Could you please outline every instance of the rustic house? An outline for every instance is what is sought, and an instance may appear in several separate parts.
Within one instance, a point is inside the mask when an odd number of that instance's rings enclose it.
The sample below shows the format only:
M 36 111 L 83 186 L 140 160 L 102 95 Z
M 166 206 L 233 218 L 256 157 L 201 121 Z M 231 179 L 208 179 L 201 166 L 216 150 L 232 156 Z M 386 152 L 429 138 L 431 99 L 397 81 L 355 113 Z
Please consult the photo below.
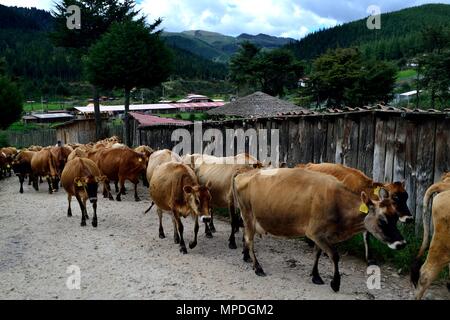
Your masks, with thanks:
M 281 113 L 292 112 L 304 114 L 311 113 L 306 109 L 302 108 L 291 103 L 271 96 L 261 92 L 255 92 L 253 94 L 243 97 L 207 112 L 207 114 L 214 118 L 222 118 L 226 117 L 241 118 L 256 118 L 276 116 Z

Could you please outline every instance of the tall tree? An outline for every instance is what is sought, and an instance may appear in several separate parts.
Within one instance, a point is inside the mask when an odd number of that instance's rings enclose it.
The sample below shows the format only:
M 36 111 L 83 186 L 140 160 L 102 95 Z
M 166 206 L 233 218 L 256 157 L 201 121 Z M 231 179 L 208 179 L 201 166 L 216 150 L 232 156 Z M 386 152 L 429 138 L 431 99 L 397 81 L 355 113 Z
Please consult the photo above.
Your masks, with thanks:
M 150 88 L 158 85 L 169 76 L 171 69 L 171 53 L 160 39 L 160 30 L 156 31 L 162 21 L 159 19 L 149 26 L 143 21 L 128 21 L 120 23 L 114 23 L 108 32 L 101 37 L 99 41 L 90 48 L 89 53 L 85 62 L 88 78 L 90 82 L 103 88 L 120 88 L 124 89 L 125 97 L 125 113 L 124 117 L 125 127 L 125 143 L 130 146 L 130 133 L 128 116 L 131 90 L 136 87 L 141 88 Z
M 347 48 L 330 51 L 316 59 L 313 64 L 313 69 L 310 75 L 310 79 L 307 84 L 306 90 L 303 90 L 303 94 L 309 95 L 311 101 L 314 101 L 317 106 L 325 102 L 327 106 L 340 106 L 344 105 L 356 107 L 377 102 L 387 102 L 390 100 L 395 82 L 396 68 L 389 63 L 363 59 L 359 50 L 355 48 Z
M 254 45 L 248 42 L 244 42 L 241 46 L 240 50 L 233 56 L 230 62 L 230 79 L 238 88 L 246 85 L 254 89 L 258 89 L 268 94 L 275 96 L 284 96 L 285 88 L 290 87 L 296 84 L 299 77 L 303 74 L 304 68 L 303 64 L 295 59 L 293 53 L 286 49 L 276 49 L 269 51 L 263 51 Z
M 0 128 L 5 129 L 14 122 L 20 119 L 21 114 L 23 109 L 22 100 L 22 95 L 17 85 L 13 82 L 6 76 L 0 74 L 0 111 L 2 115 L 0 118 Z
M 52 14 L 55 19 L 54 31 L 51 35 L 52 39 L 57 46 L 76 49 L 81 55 L 92 45 L 107 31 L 114 22 L 118 22 L 131 21 L 139 15 L 139 11 L 135 9 L 135 0 L 62 0 L 56 4 Z M 81 12 L 81 28 L 77 29 L 76 28 L 70 29 L 67 26 L 67 19 L 72 13 L 67 11 L 70 5 L 75 5 L 79 7 Z M 97 139 L 101 138 L 102 133 L 101 126 L 101 118 L 99 102 L 99 94 L 98 90 L 94 85 L 93 89 L 95 118 L 96 122 L 96 135 Z M 138 19 L 142 21 L 146 18 L 142 16 Z

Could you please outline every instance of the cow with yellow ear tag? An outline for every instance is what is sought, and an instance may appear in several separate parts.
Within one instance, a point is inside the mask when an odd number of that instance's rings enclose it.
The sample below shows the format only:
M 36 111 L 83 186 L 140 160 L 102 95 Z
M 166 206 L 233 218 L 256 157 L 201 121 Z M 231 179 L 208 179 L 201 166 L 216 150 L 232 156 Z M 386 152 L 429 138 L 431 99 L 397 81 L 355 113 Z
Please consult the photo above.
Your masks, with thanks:
M 66 190 L 68 197 L 68 209 L 67 214 L 70 218 L 72 216 L 71 203 L 72 196 L 75 196 L 80 206 L 81 212 L 82 213 L 81 226 L 86 226 L 86 219 L 89 219 L 87 212 L 86 203 L 88 199 L 92 203 L 94 214 L 93 212 L 92 226 L 96 228 L 98 223 L 97 216 L 97 201 L 98 183 L 104 181 L 106 177 L 101 175 L 97 165 L 92 160 L 85 158 L 76 158 L 67 162 L 61 176 L 62 187 Z

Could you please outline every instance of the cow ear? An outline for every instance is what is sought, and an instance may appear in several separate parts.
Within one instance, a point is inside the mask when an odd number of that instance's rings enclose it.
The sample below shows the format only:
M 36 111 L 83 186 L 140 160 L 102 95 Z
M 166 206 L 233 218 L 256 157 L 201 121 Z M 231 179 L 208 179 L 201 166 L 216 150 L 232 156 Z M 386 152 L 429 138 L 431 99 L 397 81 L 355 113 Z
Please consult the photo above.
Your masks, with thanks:
M 368 195 L 363 190 L 361 193 L 361 199 L 364 204 L 368 205 L 372 204 L 372 202 Z
M 193 192 L 193 188 L 191 186 L 187 185 L 183 187 L 183 191 L 188 194 L 191 194 Z
M 205 186 L 207 186 L 205 187 L 209 189 L 213 186 L 212 185 L 211 181 L 208 181 Z
M 405 189 L 406 189 L 406 182 L 407 181 L 403 180 L 401 182 L 402 187 Z

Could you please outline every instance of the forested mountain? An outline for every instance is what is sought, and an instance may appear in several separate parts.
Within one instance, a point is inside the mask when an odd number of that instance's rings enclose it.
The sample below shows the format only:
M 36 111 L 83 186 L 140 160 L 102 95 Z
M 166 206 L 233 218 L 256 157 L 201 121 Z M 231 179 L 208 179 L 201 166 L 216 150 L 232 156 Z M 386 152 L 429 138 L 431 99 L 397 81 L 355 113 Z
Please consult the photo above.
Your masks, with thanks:
M 358 20 L 328 29 L 318 31 L 310 34 L 304 38 L 287 46 L 293 50 L 298 58 L 309 60 L 315 58 L 324 53 L 329 49 L 340 47 L 342 48 L 354 46 L 358 46 L 367 57 L 385 60 L 394 60 L 411 57 L 421 52 L 420 37 L 420 33 L 425 26 L 435 26 L 439 25 L 450 27 L 450 5 L 440 4 L 427 4 L 381 15 L 381 29 L 377 29 L 371 30 L 366 27 L 366 19 Z
M 262 34 L 254 35 L 242 34 L 237 37 L 227 36 L 219 33 L 200 30 L 191 30 L 178 33 L 168 32 L 163 32 L 163 37 L 169 45 L 178 47 L 195 54 L 214 61 L 223 62 L 227 62 L 232 55 L 237 52 L 241 43 L 245 41 L 248 41 L 262 48 L 269 49 L 279 48 L 296 40 L 289 38 L 283 38 Z
M 21 85 L 22 89 L 28 97 L 59 94 L 66 91 L 69 83 L 83 80 L 81 56 L 67 49 L 55 47 L 49 36 L 52 29 L 52 16 L 44 10 L 0 6 L 0 57 L 5 57 L 7 64 L 7 70 Z M 173 77 L 202 80 L 209 80 L 224 79 L 227 74 L 227 66 L 196 55 L 188 51 L 179 48 L 171 43 L 166 43 L 172 48 L 174 59 L 174 66 Z

